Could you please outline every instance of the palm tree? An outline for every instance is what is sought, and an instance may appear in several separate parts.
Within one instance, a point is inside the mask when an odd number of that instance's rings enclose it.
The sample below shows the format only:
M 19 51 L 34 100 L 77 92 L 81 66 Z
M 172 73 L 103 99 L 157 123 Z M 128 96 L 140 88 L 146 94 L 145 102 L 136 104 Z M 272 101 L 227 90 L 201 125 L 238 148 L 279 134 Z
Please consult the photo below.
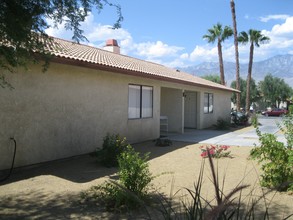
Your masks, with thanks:
M 234 42 L 235 52 L 236 70 L 236 89 L 239 90 L 240 90 L 240 76 L 239 71 L 240 73 L 239 57 L 238 44 L 237 35 L 238 35 L 237 31 L 236 14 L 235 9 L 235 5 L 234 0 L 231 0 L 230 3 L 231 10 L 233 23 Z M 236 93 L 236 107 L 239 112 L 240 109 L 240 93 Z
M 208 34 L 207 34 L 202 37 L 208 41 L 208 43 L 213 43 L 217 40 L 218 53 L 219 59 L 220 74 L 221 80 L 221 84 L 224 85 L 225 85 L 224 67 L 223 62 L 222 49 L 222 45 L 221 43 L 228 38 L 233 35 L 233 31 L 230 27 L 226 26 L 225 26 L 223 30 L 221 23 L 217 23 L 217 24 L 212 27 L 214 28 L 208 29 Z
M 261 31 L 251 29 L 247 32 L 249 33 L 244 32 L 244 31 L 240 33 L 238 37 L 238 41 L 243 44 L 250 42 L 250 51 L 249 60 L 248 71 L 246 89 L 246 113 L 249 113 L 250 103 L 250 85 L 252 74 L 253 55 L 254 51 L 254 46 L 258 47 L 263 43 L 267 43 L 270 39 L 270 38 L 261 34 Z

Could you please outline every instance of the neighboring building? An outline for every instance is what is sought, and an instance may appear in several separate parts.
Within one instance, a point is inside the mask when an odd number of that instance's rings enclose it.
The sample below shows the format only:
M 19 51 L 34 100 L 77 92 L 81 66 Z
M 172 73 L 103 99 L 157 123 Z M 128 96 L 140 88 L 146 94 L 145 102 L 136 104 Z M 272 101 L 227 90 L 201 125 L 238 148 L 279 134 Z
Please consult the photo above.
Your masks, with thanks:
M 203 129 L 211 126 L 220 118 L 229 119 L 231 107 L 231 93 L 236 90 L 154 63 L 141 60 L 119 54 L 119 47 L 116 40 L 108 40 L 107 47 L 113 46 L 113 52 L 54 38 L 55 46 L 48 49 L 55 55 L 47 72 L 43 73 L 41 65 L 31 65 L 28 69 L 6 74 L 7 79 L 15 89 L 1 89 L 0 102 L 0 171 L 10 167 L 13 151 L 13 145 L 9 137 L 14 137 L 17 142 L 17 150 L 15 162 L 15 166 L 23 166 L 92 152 L 101 145 L 106 134 L 118 133 L 132 143 L 155 139 L 160 136 L 160 116 L 168 116 L 168 132 L 174 132 L 183 133 L 185 128 Z

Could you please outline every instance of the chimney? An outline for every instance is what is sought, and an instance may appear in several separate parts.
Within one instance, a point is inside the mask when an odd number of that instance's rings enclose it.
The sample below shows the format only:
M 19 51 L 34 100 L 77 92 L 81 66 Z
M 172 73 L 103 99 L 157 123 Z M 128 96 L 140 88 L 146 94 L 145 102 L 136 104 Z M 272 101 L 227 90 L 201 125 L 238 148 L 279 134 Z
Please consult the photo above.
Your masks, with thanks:
M 106 44 L 103 49 L 108 51 L 113 52 L 117 54 L 120 54 L 120 47 L 118 45 L 117 40 L 113 39 L 108 39 L 106 42 Z

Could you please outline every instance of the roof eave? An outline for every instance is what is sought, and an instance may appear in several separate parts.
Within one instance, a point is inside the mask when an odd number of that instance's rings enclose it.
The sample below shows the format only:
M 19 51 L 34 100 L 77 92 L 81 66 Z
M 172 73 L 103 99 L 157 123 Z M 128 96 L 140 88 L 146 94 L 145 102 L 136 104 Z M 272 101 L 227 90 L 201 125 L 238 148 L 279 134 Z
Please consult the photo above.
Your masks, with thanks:
M 204 88 L 208 88 L 213 89 L 225 91 L 240 93 L 240 91 L 235 89 L 229 88 L 224 88 L 216 87 L 209 85 L 205 85 L 198 83 L 190 82 L 183 80 L 173 78 L 169 77 L 160 76 L 143 72 L 136 71 L 120 68 L 94 63 L 87 62 L 75 59 L 73 59 L 61 57 L 54 56 L 51 60 L 53 62 L 63 64 L 71 65 L 89 68 L 91 69 L 102 70 L 116 73 L 141 77 L 158 80 L 161 80 L 169 82 L 178 83 L 186 85 L 196 86 Z

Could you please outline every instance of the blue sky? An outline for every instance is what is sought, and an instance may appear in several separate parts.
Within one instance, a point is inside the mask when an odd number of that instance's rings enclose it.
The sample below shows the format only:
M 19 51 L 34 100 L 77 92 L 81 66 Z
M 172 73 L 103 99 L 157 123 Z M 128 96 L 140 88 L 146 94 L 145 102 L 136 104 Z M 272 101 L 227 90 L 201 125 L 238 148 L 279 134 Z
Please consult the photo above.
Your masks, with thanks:
M 84 31 L 84 35 L 88 38 L 89 42 L 82 42 L 90 45 L 101 48 L 107 39 L 117 39 L 121 49 L 121 53 L 130 56 L 145 60 L 151 61 L 171 67 L 182 67 L 195 65 L 207 61 L 218 61 L 217 45 L 207 43 L 202 37 L 213 25 L 219 22 L 224 26 L 232 26 L 232 18 L 230 6 L 230 0 L 183 0 L 179 1 L 161 0 L 108 0 L 111 2 L 119 4 L 122 8 L 122 12 L 124 19 L 121 29 L 112 30 L 110 26 L 114 24 L 117 18 L 116 9 L 112 7 L 106 6 L 99 14 L 95 9 L 81 26 Z M 236 7 L 237 24 L 238 32 L 245 31 L 252 29 L 261 30 L 263 34 L 271 38 L 271 42 L 255 49 L 254 61 L 261 61 L 278 54 L 293 54 L 293 0 L 234 0 Z M 223 53 L 224 61 L 235 61 L 233 37 L 223 43 Z M 64 29 L 62 24 L 57 28 L 50 28 L 46 30 L 49 35 L 66 39 L 71 40 L 72 34 Z M 249 52 L 249 45 L 240 45 L 239 49 L 240 55 L 240 62 L 244 63 L 248 62 Z

